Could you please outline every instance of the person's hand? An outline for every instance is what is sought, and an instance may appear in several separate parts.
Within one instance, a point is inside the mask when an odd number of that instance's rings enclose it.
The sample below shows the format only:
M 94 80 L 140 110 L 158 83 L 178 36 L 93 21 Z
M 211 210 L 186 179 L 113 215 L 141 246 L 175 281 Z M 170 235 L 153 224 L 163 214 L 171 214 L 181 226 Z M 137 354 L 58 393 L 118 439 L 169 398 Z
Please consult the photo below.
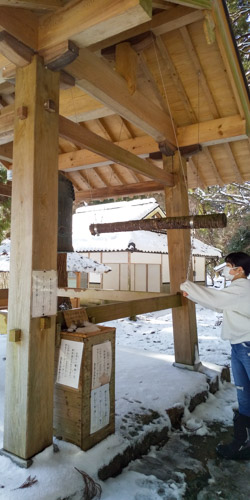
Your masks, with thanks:
M 188 293 L 184 291 L 182 292 L 184 297 L 188 297 Z

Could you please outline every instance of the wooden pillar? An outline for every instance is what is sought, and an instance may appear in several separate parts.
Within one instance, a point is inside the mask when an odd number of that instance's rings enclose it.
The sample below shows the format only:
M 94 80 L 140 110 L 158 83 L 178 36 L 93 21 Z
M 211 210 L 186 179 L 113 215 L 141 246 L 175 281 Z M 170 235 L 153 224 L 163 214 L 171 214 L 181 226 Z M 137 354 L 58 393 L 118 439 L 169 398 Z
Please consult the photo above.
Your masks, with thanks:
M 187 299 L 183 298 L 183 306 L 178 308 L 172 309 L 174 336 L 175 356 L 176 363 L 187 365 L 195 365 L 195 348 L 198 344 L 197 338 L 197 334 L 195 304 Z M 165 170 L 174 174 L 175 182 L 174 187 L 169 187 L 165 188 L 166 207 L 166 216 L 182 216 L 189 215 L 188 198 L 186 167 L 186 160 L 179 155 L 178 150 L 173 157 L 167 157 L 163 156 L 163 163 Z M 191 248 L 190 230 L 186 229 L 173 229 L 167 230 L 170 279 L 170 292 L 175 293 L 180 292 L 180 283 L 186 280 Z M 192 269 L 189 275 L 192 276 Z
M 51 314 L 46 324 L 32 312 L 32 281 L 35 271 L 52 271 L 56 276 L 57 264 L 57 224 L 58 202 L 58 118 L 59 96 L 59 74 L 44 68 L 42 60 L 36 55 L 31 64 L 25 67 L 17 69 L 16 82 L 12 198 L 11 237 L 11 250 L 9 304 L 6 381 L 4 442 L 4 450 L 21 458 L 28 459 L 52 443 L 53 427 L 53 394 L 55 313 Z M 21 336 L 18 342 L 18 335 L 13 337 L 13 329 L 21 330 Z M 38 300 L 40 300 L 40 290 L 38 289 Z M 55 302 L 55 292 L 51 300 Z

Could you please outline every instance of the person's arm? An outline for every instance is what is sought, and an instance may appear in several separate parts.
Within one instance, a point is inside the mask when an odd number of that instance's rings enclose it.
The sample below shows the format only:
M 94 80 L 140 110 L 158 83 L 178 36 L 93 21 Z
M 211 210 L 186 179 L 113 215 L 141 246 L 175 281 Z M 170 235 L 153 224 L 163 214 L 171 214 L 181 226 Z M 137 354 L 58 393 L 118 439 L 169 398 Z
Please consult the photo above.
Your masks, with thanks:
M 231 308 L 235 309 L 240 298 L 238 291 L 235 287 L 229 287 L 222 290 L 217 290 L 198 285 L 190 281 L 186 281 L 179 286 L 181 290 L 187 293 L 187 297 L 191 300 L 200 304 L 205 307 L 210 308 L 217 311 L 221 311 L 224 309 Z

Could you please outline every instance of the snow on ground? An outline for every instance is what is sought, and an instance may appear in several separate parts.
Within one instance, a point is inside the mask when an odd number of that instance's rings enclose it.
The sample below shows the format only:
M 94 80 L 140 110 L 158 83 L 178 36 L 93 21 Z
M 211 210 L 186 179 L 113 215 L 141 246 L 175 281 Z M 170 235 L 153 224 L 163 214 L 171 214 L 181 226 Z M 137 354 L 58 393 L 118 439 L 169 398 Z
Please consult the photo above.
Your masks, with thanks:
M 115 326 L 117 330 L 116 393 L 116 433 L 87 452 L 83 452 L 76 446 L 62 441 L 54 440 L 60 450 L 56 454 L 51 446 L 35 457 L 32 467 L 27 470 L 20 468 L 5 457 L 0 456 L 0 500 L 61 500 L 69 497 L 75 500 L 82 498 L 82 492 L 70 497 L 77 491 L 83 490 L 83 479 L 75 467 L 86 472 L 102 486 L 102 500 L 145 500 L 182 499 L 185 491 L 185 481 L 184 474 L 178 473 L 175 481 L 162 481 L 154 476 L 131 470 L 129 465 L 118 478 L 108 480 L 104 483 L 97 479 L 97 470 L 130 444 L 155 426 L 159 429 L 169 424 L 165 409 L 179 403 L 188 405 L 189 400 L 192 395 L 206 388 L 206 377 L 202 374 L 173 367 L 173 339 L 171 311 L 167 310 L 138 316 L 136 322 L 127 318 L 109 322 L 108 326 Z M 227 424 L 232 423 L 233 407 L 236 402 L 235 386 L 225 382 L 215 395 L 210 395 L 207 401 L 196 408 L 191 415 L 186 408 L 183 422 L 184 428 L 204 435 L 210 432 L 206 424 L 215 421 Z M 230 344 L 220 339 L 221 314 L 197 306 L 197 312 L 200 360 L 222 365 L 230 363 Z M 3 429 L 4 380 L 6 336 L 0 334 L 0 448 L 2 447 Z M 153 423 L 146 425 L 139 425 L 133 420 L 133 416 L 147 411 L 157 412 L 158 416 Z M 30 476 L 38 481 L 30 487 L 23 489 L 16 489 Z

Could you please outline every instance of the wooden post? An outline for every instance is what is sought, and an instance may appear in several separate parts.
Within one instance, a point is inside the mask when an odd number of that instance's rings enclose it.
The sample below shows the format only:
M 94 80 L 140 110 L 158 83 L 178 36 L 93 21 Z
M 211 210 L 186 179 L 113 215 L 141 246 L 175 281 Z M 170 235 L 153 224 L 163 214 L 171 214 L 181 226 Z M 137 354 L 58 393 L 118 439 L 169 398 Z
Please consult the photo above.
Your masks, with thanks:
M 195 348 L 198 344 L 197 335 L 195 304 L 187 299 L 183 298 L 183 307 L 172 310 L 174 335 L 175 355 L 176 363 L 187 365 L 195 365 Z M 181 229 L 172 229 L 167 231 L 170 278 L 170 294 L 180 292 L 180 283 L 186 281 L 187 272 L 191 250 L 190 230 Z M 163 156 L 163 163 L 165 170 L 174 174 L 175 182 L 174 187 L 165 188 L 166 208 L 166 213 L 167 217 L 189 215 L 186 167 L 186 160 L 180 157 L 178 150 L 173 157 L 167 157 Z
M 26 460 L 52 443 L 53 425 L 53 396 L 55 315 L 50 316 L 46 322 L 32 316 L 32 275 L 35 270 L 50 270 L 56 272 L 57 266 L 57 224 L 58 202 L 58 121 L 59 93 L 59 75 L 45 68 L 41 59 L 36 55 L 29 66 L 17 69 L 15 108 L 13 177 L 12 194 L 11 249 L 8 331 L 20 329 L 20 341 L 7 342 L 6 392 L 5 407 L 4 450 Z M 20 120 L 16 112 L 20 106 L 27 106 L 27 118 Z

